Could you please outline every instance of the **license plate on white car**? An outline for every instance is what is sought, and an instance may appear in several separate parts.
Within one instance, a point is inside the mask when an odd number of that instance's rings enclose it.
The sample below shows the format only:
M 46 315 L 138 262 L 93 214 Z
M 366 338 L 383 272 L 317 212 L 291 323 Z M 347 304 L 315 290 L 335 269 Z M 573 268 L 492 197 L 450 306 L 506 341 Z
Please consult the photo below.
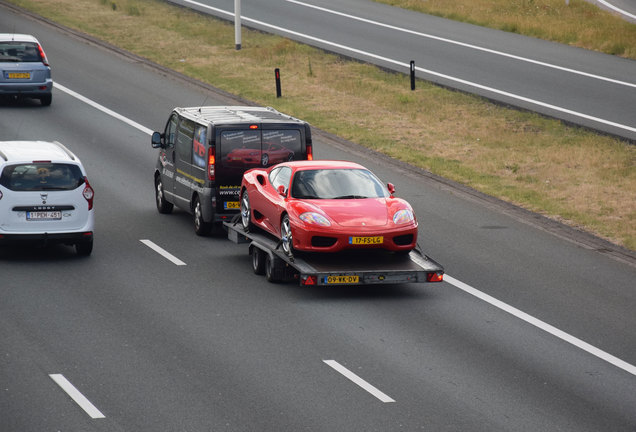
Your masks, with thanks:
M 28 211 L 26 215 L 27 220 L 61 220 L 62 216 L 61 211 Z

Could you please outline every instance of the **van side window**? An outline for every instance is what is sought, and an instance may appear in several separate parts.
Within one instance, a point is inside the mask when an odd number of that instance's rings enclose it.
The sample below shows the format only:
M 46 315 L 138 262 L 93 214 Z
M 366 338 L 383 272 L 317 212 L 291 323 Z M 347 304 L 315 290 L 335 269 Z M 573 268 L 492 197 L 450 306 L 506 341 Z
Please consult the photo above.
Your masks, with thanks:
M 175 140 L 175 136 L 178 120 L 178 116 L 174 113 L 170 118 L 168 124 L 166 125 L 165 136 L 165 144 L 167 149 L 174 148 Z
M 198 167 L 205 169 L 207 161 L 206 160 L 206 153 L 207 131 L 207 127 L 200 125 L 196 125 L 193 142 L 193 164 Z
M 192 155 L 194 132 L 195 123 L 193 121 L 186 119 L 181 119 L 178 126 L 178 131 L 176 141 L 176 152 L 180 160 L 189 164 L 191 163 Z

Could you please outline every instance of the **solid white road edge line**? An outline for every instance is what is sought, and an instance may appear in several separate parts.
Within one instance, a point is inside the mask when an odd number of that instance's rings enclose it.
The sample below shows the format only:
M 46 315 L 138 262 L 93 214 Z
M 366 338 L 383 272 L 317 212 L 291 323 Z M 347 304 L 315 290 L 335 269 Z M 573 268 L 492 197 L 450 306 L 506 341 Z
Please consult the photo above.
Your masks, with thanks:
M 518 95 L 451 76 L 416 66 L 415 69 L 421 72 L 497 94 L 560 112 L 632 132 L 636 132 L 636 128 L 586 114 Z M 368 52 L 325 40 L 277 26 L 243 16 L 240 20 L 254 23 L 269 28 L 317 42 L 330 46 L 396 65 L 409 69 L 411 64 L 409 64 Z M 207 9 L 213 10 L 226 15 L 233 16 L 235 14 L 191 0 L 182 0 L 183 2 L 191 4 Z
M 516 316 L 521 319 L 542 329 L 565 341 L 574 345 L 636 376 L 636 367 L 566 333 L 523 312 L 496 299 L 487 295 L 445 273 L 444 280 L 454 286 L 499 308 Z M 75 97 L 132 126 L 147 133 L 151 134 L 150 129 L 144 127 L 135 122 L 124 117 L 102 106 L 79 94 L 56 83 L 56 87 L 61 88 L 70 95 Z M 178 265 L 187 265 L 149 240 L 139 240 Z
M 93 419 L 101 418 L 105 418 L 105 416 L 84 396 L 61 374 L 49 374 L 50 378 L 55 382 Z
M 179 266 L 184 266 L 187 264 L 151 241 L 146 239 L 143 239 L 139 241 L 144 244 L 170 261 Z
M 388 403 L 395 402 L 395 400 L 391 398 L 384 393 L 349 370 L 334 360 L 323 360 L 324 364 L 325 363 L 344 376 L 371 394 L 377 398 L 384 403 Z
M 636 375 L 636 367 L 583 341 L 544 322 L 524 312 L 490 296 L 446 274 L 444 274 L 444 281 L 518 318 L 534 326 L 599 358 L 633 375 Z
M 631 83 L 618 80 L 569 68 L 507 53 L 462 42 L 429 34 L 403 28 L 356 16 L 313 5 L 296 0 L 285 0 L 288 2 L 347 18 L 398 31 L 411 34 L 425 38 L 427 38 L 476 50 L 538 65 L 563 71 L 617 84 L 636 88 L 636 83 Z

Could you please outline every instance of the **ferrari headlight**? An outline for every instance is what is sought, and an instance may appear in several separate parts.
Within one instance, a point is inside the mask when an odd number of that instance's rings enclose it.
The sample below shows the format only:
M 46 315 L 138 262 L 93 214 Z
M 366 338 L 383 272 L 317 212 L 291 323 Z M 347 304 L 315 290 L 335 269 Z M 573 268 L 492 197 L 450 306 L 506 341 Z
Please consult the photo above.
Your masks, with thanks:
M 403 209 L 398 211 L 393 215 L 393 223 L 397 225 L 412 222 L 414 221 L 414 216 L 412 211 L 407 209 Z
M 314 212 L 306 212 L 299 215 L 300 219 L 306 223 L 311 224 L 322 226 L 330 226 L 331 224 L 327 218 L 318 213 Z

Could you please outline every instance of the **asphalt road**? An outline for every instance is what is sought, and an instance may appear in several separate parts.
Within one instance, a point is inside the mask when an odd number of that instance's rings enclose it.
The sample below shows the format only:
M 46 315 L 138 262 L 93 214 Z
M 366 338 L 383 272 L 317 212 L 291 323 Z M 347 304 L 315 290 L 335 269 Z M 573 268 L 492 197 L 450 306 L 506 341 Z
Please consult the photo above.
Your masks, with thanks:
M 410 69 L 410 61 L 415 61 L 415 76 L 446 86 L 482 96 L 504 104 L 534 111 L 572 123 L 636 141 L 636 62 L 612 56 L 518 35 L 457 22 L 393 7 L 367 0 L 241 0 L 242 25 L 276 34 L 407 74 Z M 234 20 L 234 0 L 167 0 L 229 20 Z
M 0 139 L 53 139 L 63 142 L 82 158 L 96 193 L 96 235 L 93 256 L 79 260 L 70 248 L 0 248 L 0 431 L 373 431 L 600 431 L 635 431 L 636 423 L 636 292 L 636 268 L 628 257 L 595 248 L 592 241 L 563 228 L 554 232 L 538 218 L 436 179 L 316 131 L 316 157 L 357 160 L 372 169 L 414 205 L 420 224 L 420 243 L 427 253 L 446 267 L 447 283 L 370 287 L 301 288 L 293 284 L 270 284 L 252 273 L 246 248 L 219 237 L 195 237 L 190 217 L 182 212 L 160 216 L 154 207 L 152 177 L 156 153 L 150 146 L 149 131 L 161 129 L 173 106 L 244 103 L 155 68 L 139 59 L 112 52 L 61 30 L 18 15 L 0 5 L 0 32 L 17 29 L 40 38 L 52 64 L 56 87 L 51 108 L 42 108 L 36 103 L 0 103 Z M 178 265 L 141 242 L 147 239 L 180 260 Z M 83 397 L 70 398 L 69 382 Z

